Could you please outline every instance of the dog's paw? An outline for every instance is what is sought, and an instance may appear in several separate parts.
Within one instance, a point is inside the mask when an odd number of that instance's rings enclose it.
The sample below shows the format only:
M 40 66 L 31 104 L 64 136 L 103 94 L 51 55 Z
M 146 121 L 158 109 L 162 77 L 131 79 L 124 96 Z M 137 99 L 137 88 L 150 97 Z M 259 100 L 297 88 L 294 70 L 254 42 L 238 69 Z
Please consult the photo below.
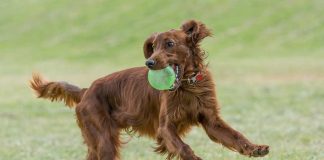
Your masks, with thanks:
M 197 156 L 195 160 L 204 160 L 202 158 L 198 157 Z
M 203 160 L 203 159 L 195 155 L 190 155 L 192 156 L 181 157 L 182 160 Z
M 251 150 L 250 156 L 257 157 L 262 157 L 268 154 L 270 149 L 269 146 L 265 145 L 256 145 L 252 151 Z
M 203 159 L 197 156 L 194 156 L 194 157 L 187 159 L 190 160 L 188 159 L 193 160 L 201 160 Z
M 183 157 L 181 158 L 184 160 L 203 160 L 203 159 L 195 155 L 191 155 L 193 156 Z

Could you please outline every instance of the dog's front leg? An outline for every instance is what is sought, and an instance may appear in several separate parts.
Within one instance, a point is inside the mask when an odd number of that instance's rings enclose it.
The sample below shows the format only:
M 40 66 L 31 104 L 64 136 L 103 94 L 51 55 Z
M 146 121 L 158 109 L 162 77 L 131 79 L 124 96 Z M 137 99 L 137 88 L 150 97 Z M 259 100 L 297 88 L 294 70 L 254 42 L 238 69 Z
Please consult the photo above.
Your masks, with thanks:
M 176 156 L 179 156 L 181 159 L 186 160 L 200 160 L 202 159 L 197 156 L 196 156 L 190 147 L 182 141 L 177 132 L 177 127 L 171 116 L 168 115 L 169 111 L 167 109 L 173 106 L 167 106 L 166 102 L 162 103 L 159 118 L 159 126 L 157 136 L 158 146 L 155 151 L 160 153 L 163 154 L 167 152 L 169 153 L 167 159 L 171 159 Z
M 269 151 L 269 146 L 265 145 L 257 145 L 252 143 L 245 137 L 239 132 L 235 130 L 232 128 L 219 117 L 218 112 L 216 107 L 216 103 L 212 103 L 215 105 L 213 106 L 204 107 L 202 111 L 200 112 L 199 116 L 199 120 L 206 132 L 210 139 L 214 141 L 222 144 L 226 147 L 232 150 L 237 151 L 242 154 L 244 155 L 256 157 L 261 157 L 267 155 Z
M 161 148 L 162 147 L 166 147 L 167 151 L 169 152 L 168 159 L 170 159 L 174 157 L 175 156 L 180 156 L 181 159 L 186 160 L 201 160 L 201 158 L 197 157 L 189 146 L 190 145 L 185 144 L 181 139 L 176 133 L 175 127 L 172 125 L 170 124 L 163 127 L 160 127 L 158 133 L 158 142 Z

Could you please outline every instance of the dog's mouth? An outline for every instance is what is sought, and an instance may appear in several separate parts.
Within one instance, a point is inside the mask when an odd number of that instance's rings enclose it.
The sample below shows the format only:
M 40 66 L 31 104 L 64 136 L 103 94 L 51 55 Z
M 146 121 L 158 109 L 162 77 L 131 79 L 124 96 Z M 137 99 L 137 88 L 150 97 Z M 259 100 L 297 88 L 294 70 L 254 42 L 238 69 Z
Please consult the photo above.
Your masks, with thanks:
M 176 64 L 170 64 L 170 65 L 173 69 L 175 73 L 176 77 L 176 80 L 175 81 L 169 90 L 170 91 L 174 91 L 180 87 L 181 83 L 181 69 L 180 65 Z

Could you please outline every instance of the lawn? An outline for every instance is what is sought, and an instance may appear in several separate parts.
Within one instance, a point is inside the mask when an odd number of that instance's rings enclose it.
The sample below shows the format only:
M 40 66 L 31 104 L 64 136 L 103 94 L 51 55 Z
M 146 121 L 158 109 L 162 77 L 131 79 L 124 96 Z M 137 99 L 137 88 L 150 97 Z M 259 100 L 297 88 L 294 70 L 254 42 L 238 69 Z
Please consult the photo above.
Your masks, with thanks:
M 324 2 L 320 0 L 282 0 L 264 1 L 256 0 L 242 1 L 236 0 L 222 1 L 218 0 L 194 1 L 151 1 L 147 0 L 129 1 L 111 1 L 95 0 L 75 1 L 53 0 L 0 1 L 0 130 L 0 160 L 61 160 L 84 159 L 86 152 L 79 129 L 76 124 L 74 110 L 66 108 L 62 103 L 53 103 L 35 98 L 28 86 L 32 71 L 39 71 L 50 80 L 64 80 L 83 87 L 89 86 L 93 80 L 116 71 L 131 67 L 144 65 L 142 46 L 145 39 L 153 32 L 165 31 L 174 28 L 178 28 L 183 21 L 189 19 L 199 19 L 213 30 L 214 36 L 203 41 L 202 46 L 208 54 L 209 69 L 213 72 L 219 100 L 222 106 L 221 112 L 224 119 L 235 128 L 243 133 L 255 143 L 267 144 L 271 146 L 270 155 L 260 159 L 282 160 L 324 160 L 324 10 Z M 210 141 L 201 128 L 194 128 L 184 140 L 191 145 L 196 154 L 207 160 L 219 159 L 224 160 L 249 159 Z M 154 140 L 136 136 L 130 137 L 124 134 L 123 139 L 128 142 L 122 149 L 122 160 L 142 160 L 165 159 L 153 152 Z

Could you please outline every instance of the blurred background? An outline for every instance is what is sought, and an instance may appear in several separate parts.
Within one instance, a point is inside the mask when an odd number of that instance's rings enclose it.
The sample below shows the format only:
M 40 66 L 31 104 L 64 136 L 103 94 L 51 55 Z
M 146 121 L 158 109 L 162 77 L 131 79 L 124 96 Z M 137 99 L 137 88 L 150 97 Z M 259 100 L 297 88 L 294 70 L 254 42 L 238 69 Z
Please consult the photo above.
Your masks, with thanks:
M 270 1 L 254 0 L 245 1 L 235 0 L 210 0 L 200 1 L 196 0 L 180 1 L 165 0 L 161 1 L 139 0 L 135 1 L 91 0 L 76 1 L 58 0 L 2 0 L 0 4 L 0 136 L 0 160 L 58 160 L 85 159 L 86 149 L 82 142 L 81 134 L 75 121 L 74 110 L 64 107 L 63 103 L 53 103 L 35 98 L 28 86 L 32 71 L 38 71 L 51 80 L 62 80 L 87 88 L 93 80 L 116 71 L 136 66 L 143 66 L 145 61 L 142 50 L 143 41 L 153 32 L 160 32 L 179 27 L 186 19 L 196 19 L 205 23 L 213 31 L 214 36 L 203 41 L 202 46 L 208 54 L 209 69 L 213 72 L 217 86 L 218 98 L 222 106 L 222 115 L 224 119 L 254 142 L 271 145 L 271 153 L 266 157 L 260 159 L 285 160 L 315 160 L 324 159 L 324 33 L 324 0 L 274 0 Z M 184 140 L 191 145 L 196 154 L 207 160 L 249 159 L 210 141 L 201 128 L 194 128 Z M 161 160 L 165 158 L 154 153 L 152 148 L 156 142 L 143 137 L 123 135 L 125 141 L 132 139 L 122 149 L 122 160 Z

